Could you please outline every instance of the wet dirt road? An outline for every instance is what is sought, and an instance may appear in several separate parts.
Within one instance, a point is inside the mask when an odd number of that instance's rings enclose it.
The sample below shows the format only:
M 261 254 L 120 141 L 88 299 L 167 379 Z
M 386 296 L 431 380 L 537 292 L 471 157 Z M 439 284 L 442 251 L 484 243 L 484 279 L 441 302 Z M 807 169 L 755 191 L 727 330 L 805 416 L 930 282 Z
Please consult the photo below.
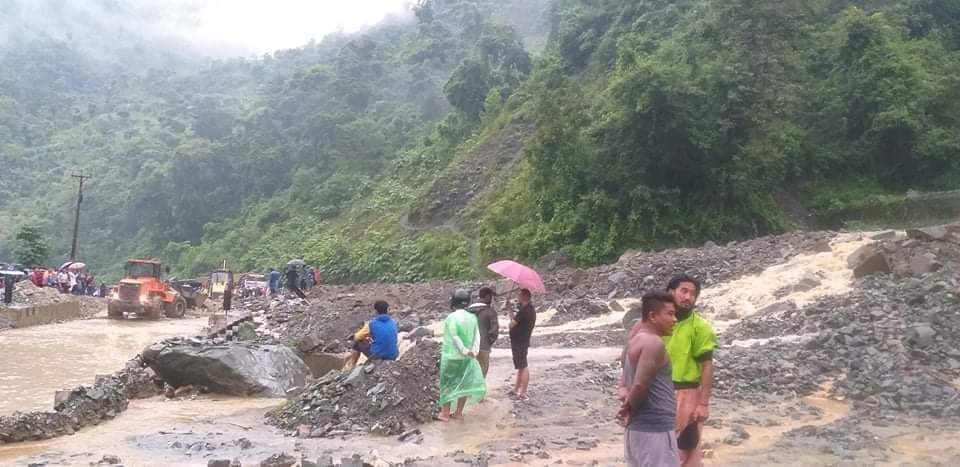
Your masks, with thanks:
M 152 321 L 93 319 L 8 330 L 0 334 L 0 414 L 9 414 L 15 411 L 52 410 L 54 391 L 92 383 L 96 374 L 107 374 L 118 370 L 148 345 L 166 337 L 197 334 L 206 324 L 208 318 L 188 318 L 190 319 Z

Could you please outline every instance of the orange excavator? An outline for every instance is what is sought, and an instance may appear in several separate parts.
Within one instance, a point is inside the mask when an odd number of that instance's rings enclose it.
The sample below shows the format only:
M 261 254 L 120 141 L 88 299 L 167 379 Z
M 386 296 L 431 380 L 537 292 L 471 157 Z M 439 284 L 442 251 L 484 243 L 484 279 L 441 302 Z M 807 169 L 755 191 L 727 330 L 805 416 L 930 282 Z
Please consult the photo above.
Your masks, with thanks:
M 132 259 L 127 262 L 125 276 L 116 287 L 114 291 L 108 299 L 108 317 L 114 319 L 122 319 L 127 312 L 149 319 L 160 319 L 162 315 L 172 318 L 184 318 L 187 306 L 186 300 L 162 278 L 162 264 L 156 261 L 140 259 Z

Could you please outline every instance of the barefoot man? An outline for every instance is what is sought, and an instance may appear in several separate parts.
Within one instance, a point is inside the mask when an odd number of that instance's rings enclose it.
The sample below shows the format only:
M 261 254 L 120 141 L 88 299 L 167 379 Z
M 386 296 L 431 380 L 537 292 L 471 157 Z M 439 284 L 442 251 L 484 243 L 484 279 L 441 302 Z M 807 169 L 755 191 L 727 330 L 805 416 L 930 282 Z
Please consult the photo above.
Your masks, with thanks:
M 675 429 L 676 415 L 676 402 L 672 380 L 671 363 L 663 342 L 663 336 L 669 336 L 676 321 L 674 300 L 670 294 L 662 292 L 652 292 L 642 298 L 641 319 L 635 323 L 623 353 L 623 363 L 622 384 L 618 392 L 622 404 L 617 416 L 618 420 L 625 428 L 625 456 L 629 467 L 671 467 L 680 465 Z
M 702 454 L 699 447 L 703 424 L 707 420 L 709 403 L 712 393 L 713 366 L 712 359 L 716 344 L 715 333 L 708 321 L 695 312 L 694 308 L 701 289 L 700 282 L 691 276 L 683 274 L 675 277 L 668 283 L 667 290 L 674 298 L 677 308 L 677 321 L 671 336 L 663 338 L 671 360 L 673 384 L 676 390 L 677 406 L 677 419 L 676 426 L 681 463 L 685 467 L 699 467 L 702 463 Z
M 436 419 L 445 422 L 451 419 L 459 419 L 463 417 L 463 410 L 467 402 L 477 402 L 483 399 L 486 392 L 485 381 L 477 357 L 480 346 L 480 338 L 477 317 L 466 310 L 470 300 L 470 291 L 458 288 L 451 299 L 451 307 L 454 311 L 444 320 L 443 343 L 440 366 L 439 395 L 440 413 Z M 456 412 L 451 416 L 450 409 L 452 401 L 457 401 Z

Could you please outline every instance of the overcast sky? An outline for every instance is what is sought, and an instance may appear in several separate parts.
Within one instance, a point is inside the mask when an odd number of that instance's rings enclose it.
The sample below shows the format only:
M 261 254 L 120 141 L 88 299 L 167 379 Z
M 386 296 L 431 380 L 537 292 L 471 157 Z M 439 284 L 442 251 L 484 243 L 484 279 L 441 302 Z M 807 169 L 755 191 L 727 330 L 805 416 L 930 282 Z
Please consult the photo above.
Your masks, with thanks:
M 196 10 L 197 23 L 194 30 L 197 39 L 208 42 L 238 45 L 259 53 L 300 46 L 308 42 L 311 38 L 320 39 L 326 34 L 341 29 L 347 32 L 355 31 L 363 26 L 375 24 L 389 14 L 409 12 L 410 0 L 193 0 Z
M 108 50 L 112 45 L 120 45 L 129 37 L 139 37 L 153 42 L 174 44 L 179 40 L 185 39 L 198 50 L 219 54 L 258 54 L 302 46 L 312 39 L 320 40 L 327 34 L 338 31 L 351 32 L 377 23 L 389 15 L 412 15 L 410 7 L 412 0 L 0 0 L 0 47 L 10 38 L 42 34 L 71 42 L 80 47 Z

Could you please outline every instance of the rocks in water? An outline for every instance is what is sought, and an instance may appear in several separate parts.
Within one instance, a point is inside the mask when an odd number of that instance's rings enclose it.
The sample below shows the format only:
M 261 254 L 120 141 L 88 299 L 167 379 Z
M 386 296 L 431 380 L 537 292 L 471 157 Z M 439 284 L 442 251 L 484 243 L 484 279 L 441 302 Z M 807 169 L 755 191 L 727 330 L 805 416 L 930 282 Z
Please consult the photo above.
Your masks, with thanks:
M 9 416 L 0 416 L 0 444 L 32 440 L 40 440 L 73 433 L 86 426 L 95 425 L 102 421 L 112 419 L 127 408 L 128 399 L 155 396 L 161 389 L 149 370 L 138 357 L 127 363 L 123 369 L 112 375 L 100 375 L 96 377 L 93 385 L 83 385 L 68 391 L 56 391 L 55 396 L 54 412 L 17 412 Z
M 732 425 L 730 428 L 732 432 L 722 439 L 723 444 L 732 445 L 740 445 L 744 441 L 749 439 L 750 437 L 749 433 L 740 425 Z
M 891 268 L 886 256 L 882 250 L 877 246 L 873 244 L 868 244 L 861 247 L 848 257 L 848 265 L 853 271 L 854 278 L 860 278 L 868 275 L 880 273 L 891 273 Z
M 115 465 L 122 463 L 121 457 L 114 455 L 104 455 L 97 463 L 97 465 Z
M 380 435 L 400 435 L 431 419 L 435 412 L 438 395 L 438 376 L 439 344 L 431 340 L 424 340 L 405 352 L 397 361 L 373 361 L 353 370 L 349 376 L 333 371 L 306 387 L 300 396 L 268 416 L 269 423 L 290 429 L 306 426 L 307 430 L 298 430 L 301 435 L 332 438 L 358 433 L 372 433 Z
M 943 225 L 937 226 L 918 228 L 907 229 L 906 232 L 908 238 L 910 238 L 925 241 L 938 241 L 945 240 L 950 235 L 950 231 L 948 231 L 948 226 Z
M 815 274 L 810 272 L 805 272 L 802 276 L 798 281 L 793 287 L 793 292 L 803 292 L 811 290 L 821 285 L 822 281 L 820 277 Z
M 309 373 L 307 366 L 291 349 L 281 345 L 263 345 L 240 343 L 224 345 L 196 345 L 184 339 L 171 339 L 149 346 L 142 354 L 144 361 L 165 381 L 175 387 L 190 385 L 207 387 L 212 392 L 228 395 L 282 397 L 292 388 L 303 386 Z
M 297 459 L 292 456 L 285 453 L 280 453 L 272 455 L 259 463 L 259 467 L 292 467 L 297 463 Z
M 812 246 L 810 250 L 816 253 L 821 253 L 832 252 L 832 247 L 830 243 L 830 239 L 826 238 L 817 240 Z

